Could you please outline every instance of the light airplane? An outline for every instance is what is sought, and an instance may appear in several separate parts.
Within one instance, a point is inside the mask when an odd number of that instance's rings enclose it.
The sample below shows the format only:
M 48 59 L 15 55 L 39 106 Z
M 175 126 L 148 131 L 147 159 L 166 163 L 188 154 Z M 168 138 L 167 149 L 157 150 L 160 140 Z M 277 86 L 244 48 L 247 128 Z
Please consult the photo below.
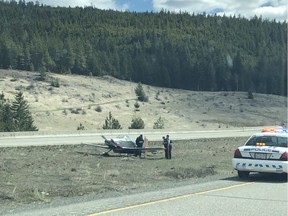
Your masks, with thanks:
M 145 137 L 144 142 L 144 143 L 142 148 L 137 148 L 136 143 L 127 136 L 118 136 L 118 137 L 114 139 L 110 138 L 107 139 L 106 137 L 102 135 L 102 137 L 105 141 L 105 145 L 90 144 L 86 144 L 86 145 L 90 145 L 99 148 L 107 149 L 109 151 L 104 152 L 101 156 L 109 156 L 109 152 L 112 151 L 115 153 L 122 154 L 126 154 L 130 155 L 139 156 L 140 152 L 140 151 L 145 152 L 155 152 L 160 150 L 164 150 L 164 148 L 162 147 L 148 147 L 148 141 Z

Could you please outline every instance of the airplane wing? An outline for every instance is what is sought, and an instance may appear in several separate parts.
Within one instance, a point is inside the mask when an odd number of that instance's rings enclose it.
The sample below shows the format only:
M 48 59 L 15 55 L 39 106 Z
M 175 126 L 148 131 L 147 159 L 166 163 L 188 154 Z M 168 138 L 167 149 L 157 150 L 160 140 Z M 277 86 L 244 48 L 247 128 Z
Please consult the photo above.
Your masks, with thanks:
M 82 144 L 91 146 L 99 148 L 110 149 L 108 146 L 100 145 L 94 144 L 90 144 L 82 143 Z
M 138 150 L 147 151 L 151 151 L 164 150 L 164 148 L 162 147 L 153 147 L 139 148 L 135 147 L 137 148 L 122 147 L 121 146 L 122 149 L 129 150 Z
M 136 148 L 125 147 L 121 147 L 122 149 L 129 150 L 143 150 L 147 151 L 152 150 L 160 150 L 165 148 L 140 148 L 134 147 Z

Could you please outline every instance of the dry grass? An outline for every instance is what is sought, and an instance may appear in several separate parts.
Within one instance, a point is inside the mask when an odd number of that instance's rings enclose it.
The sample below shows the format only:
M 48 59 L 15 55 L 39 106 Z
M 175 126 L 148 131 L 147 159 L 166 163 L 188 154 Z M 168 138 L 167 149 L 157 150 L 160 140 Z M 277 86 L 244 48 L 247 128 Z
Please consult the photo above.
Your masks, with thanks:
M 184 181 L 194 182 L 204 178 L 215 179 L 230 177 L 236 175 L 233 171 L 231 164 L 231 160 L 235 149 L 244 142 L 246 138 L 225 138 L 220 139 L 210 139 L 183 141 L 173 141 L 172 161 L 164 159 L 164 152 L 159 152 L 155 154 L 150 153 L 144 158 L 140 159 L 133 156 L 129 156 L 113 154 L 109 157 L 104 157 L 100 156 L 103 151 L 92 147 L 84 145 L 70 146 L 56 146 L 5 148 L 0 148 L 0 205 L 10 205 L 20 203 L 29 203 L 37 201 L 44 202 L 49 202 L 58 198 L 81 196 L 91 194 L 100 197 L 109 192 L 116 192 L 123 193 L 135 190 L 153 190 L 179 184 Z M 161 146 L 162 144 L 158 142 L 151 142 L 151 146 Z
M 101 129 L 109 112 L 118 120 L 124 129 L 128 129 L 134 117 L 141 117 L 145 123 L 145 129 L 152 129 L 154 124 L 159 117 L 164 118 L 165 129 L 208 129 L 227 128 L 247 126 L 278 125 L 287 124 L 287 98 L 282 96 L 254 94 L 254 100 L 248 99 L 248 92 L 197 92 L 173 89 L 161 88 L 143 85 L 145 93 L 150 98 L 147 103 L 139 103 L 140 107 L 136 110 L 134 106 L 136 100 L 136 96 L 134 90 L 137 84 L 135 83 L 115 79 L 111 77 L 87 77 L 72 75 L 49 74 L 47 82 L 37 81 L 38 73 L 0 70 L 0 88 L 7 98 L 13 99 L 16 91 L 22 91 L 30 106 L 36 126 L 42 131 L 76 131 L 78 126 L 82 124 L 86 130 L 97 130 Z M 60 88 L 51 86 L 51 78 L 59 80 Z

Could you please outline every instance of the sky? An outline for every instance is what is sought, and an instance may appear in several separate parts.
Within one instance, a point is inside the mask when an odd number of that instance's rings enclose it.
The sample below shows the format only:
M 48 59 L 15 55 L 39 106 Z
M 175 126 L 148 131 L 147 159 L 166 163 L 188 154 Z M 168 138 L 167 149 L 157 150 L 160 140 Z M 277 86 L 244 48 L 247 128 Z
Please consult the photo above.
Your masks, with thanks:
M 244 17 L 249 19 L 255 16 L 262 16 L 263 19 L 282 21 L 288 21 L 287 6 L 288 0 L 38 0 L 39 3 L 45 5 L 67 7 L 73 7 L 80 6 L 78 7 L 92 6 L 101 9 L 109 9 L 121 11 L 150 12 L 157 12 L 163 9 L 168 11 L 179 12 L 181 11 L 196 14 L 206 12 L 206 14 L 215 14 L 221 16 L 228 16 L 232 15 Z M 25 0 L 28 2 L 32 0 Z

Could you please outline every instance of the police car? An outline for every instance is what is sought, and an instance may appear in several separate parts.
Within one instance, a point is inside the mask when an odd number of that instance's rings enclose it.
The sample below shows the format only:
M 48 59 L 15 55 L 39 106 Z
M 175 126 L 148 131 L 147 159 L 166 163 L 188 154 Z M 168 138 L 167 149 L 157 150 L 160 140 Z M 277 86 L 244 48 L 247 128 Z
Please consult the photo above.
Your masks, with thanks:
M 232 161 L 233 169 L 237 170 L 239 178 L 247 178 L 250 172 L 276 173 L 287 173 L 288 169 L 287 167 L 288 161 L 287 162 L 288 148 L 288 133 L 287 128 L 268 129 L 267 128 L 252 136 L 248 139 L 244 145 L 236 149 L 234 153 L 234 157 Z

